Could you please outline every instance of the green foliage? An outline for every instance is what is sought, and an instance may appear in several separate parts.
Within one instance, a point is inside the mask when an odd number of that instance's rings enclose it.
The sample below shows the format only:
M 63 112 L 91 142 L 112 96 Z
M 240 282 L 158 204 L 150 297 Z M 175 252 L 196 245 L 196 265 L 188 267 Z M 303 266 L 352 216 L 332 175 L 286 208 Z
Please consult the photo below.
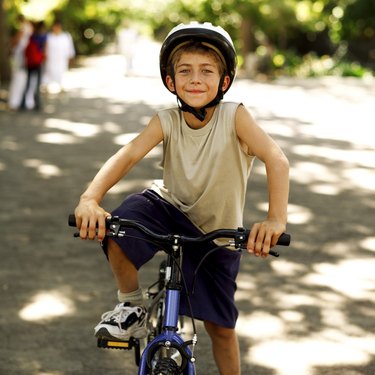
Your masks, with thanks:
M 340 38 L 345 40 L 374 39 L 375 37 L 375 2 L 366 0 L 358 0 L 348 4 L 345 12 L 342 18 L 342 27 L 340 31 Z
M 269 74 L 297 74 L 314 75 L 339 73 L 343 75 L 351 74 L 357 76 L 365 74 L 365 69 L 359 67 L 364 64 L 375 69 L 375 0 L 197 0 L 50 0 L 49 4 L 56 3 L 56 7 L 48 19 L 49 23 L 54 15 L 62 19 L 66 29 L 72 33 L 78 52 L 82 54 L 95 53 L 114 40 L 118 28 L 127 20 L 142 22 L 158 40 L 162 40 L 171 28 L 179 23 L 194 20 L 202 22 L 210 22 L 224 27 L 232 36 L 240 55 L 238 61 L 244 61 L 250 51 L 257 56 L 260 71 Z M 8 17 L 12 23 L 15 18 L 16 10 L 21 10 L 26 3 L 39 3 L 43 0 L 4 0 L 8 10 Z
M 338 58 L 338 56 L 327 56 L 329 55 L 319 56 L 315 52 L 311 52 L 303 56 L 298 55 L 290 51 L 278 51 L 269 59 L 270 65 L 266 75 L 274 77 L 281 76 L 313 77 L 331 76 L 341 76 L 362 78 L 372 74 L 371 72 L 360 64 L 359 63 Z
M 67 1 L 62 4 L 60 8 L 55 10 L 54 18 L 62 20 L 65 29 L 69 30 L 75 42 L 76 48 L 79 54 L 91 54 L 100 51 L 105 46 L 115 39 L 117 29 L 126 15 L 126 11 L 118 1 L 112 0 L 102 1 L 92 0 L 76 0 L 74 1 Z

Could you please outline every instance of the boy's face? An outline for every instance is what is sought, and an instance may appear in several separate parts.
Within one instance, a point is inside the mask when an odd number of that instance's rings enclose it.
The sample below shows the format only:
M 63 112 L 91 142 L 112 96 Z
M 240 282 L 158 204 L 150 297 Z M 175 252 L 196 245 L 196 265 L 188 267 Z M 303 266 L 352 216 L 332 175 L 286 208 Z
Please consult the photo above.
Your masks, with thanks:
M 178 96 L 187 104 L 194 108 L 199 109 L 212 101 L 217 95 L 221 77 L 218 63 L 214 57 L 209 54 L 203 53 L 184 52 L 177 62 L 175 68 L 174 82 L 171 76 L 167 76 L 166 82 L 170 91 L 177 92 Z M 225 76 L 222 88 L 224 91 L 228 86 L 230 80 L 229 76 Z

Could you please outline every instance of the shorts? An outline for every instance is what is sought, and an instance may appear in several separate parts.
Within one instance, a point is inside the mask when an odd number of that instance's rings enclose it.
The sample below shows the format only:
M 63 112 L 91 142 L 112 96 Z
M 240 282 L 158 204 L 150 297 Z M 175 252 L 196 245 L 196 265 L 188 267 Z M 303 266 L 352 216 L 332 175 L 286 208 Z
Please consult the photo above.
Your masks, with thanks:
M 236 279 L 240 266 L 241 252 L 220 248 L 208 256 L 199 269 L 195 282 L 194 293 L 189 296 L 191 302 L 194 318 L 200 320 L 206 320 L 227 328 L 234 328 L 239 314 L 234 302 L 234 295 L 237 288 Z M 128 196 L 120 206 L 112 212 L 113 216 L 129 219 L 136 220 L 153 231 L 161 234 L 176 233 L 191 236 L 198 236 L 203 233 L 189 220 L 187 216 L 152 190 L 148 190 Z M 138 237 L 146 237 L 135 229 L 127 229 L 128 236 L 113 239 L 132 262 L 138 270 L 157 253 L 161 248 Z M 191 245 L 184 248 L 182 269 L 188 291 L 183 288 L 180 301 L 180 314 L 190 316 L 190 310 L 187 301 L 187 293 L 190 294 L 194 279 L 194 273 L 203 256 L 211 249 L 218 246 L 212 242 L 202 245 Z M 103 249 L 106 254 L 106 242 L 103 242 Z M 132 238 L 133 235 L 139 238 Z

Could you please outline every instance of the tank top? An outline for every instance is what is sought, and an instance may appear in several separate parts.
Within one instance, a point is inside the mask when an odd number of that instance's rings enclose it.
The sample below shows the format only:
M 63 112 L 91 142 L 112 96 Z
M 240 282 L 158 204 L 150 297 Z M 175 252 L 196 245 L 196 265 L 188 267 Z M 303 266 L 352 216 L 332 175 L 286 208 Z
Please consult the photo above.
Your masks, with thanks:
M 194 224 L 204 232 L 222 228 L 236 228 L 243 225 L 243 214 L 247 183 L 254 157 L 245 153 L 240 144 L 235 127 L 235 116 L 239 103 L 221 102 L 216 108 L 211 119 L 203 128 L 197 129 L 190 128 L 184 119 L 182 111 L 177 108 L 162 110 L 158 114 L 164 136 L 163 143 L 163 158 L 161 164 L 163 171 L 163 183 L 154 183 L 152 189 L 183 212 Z

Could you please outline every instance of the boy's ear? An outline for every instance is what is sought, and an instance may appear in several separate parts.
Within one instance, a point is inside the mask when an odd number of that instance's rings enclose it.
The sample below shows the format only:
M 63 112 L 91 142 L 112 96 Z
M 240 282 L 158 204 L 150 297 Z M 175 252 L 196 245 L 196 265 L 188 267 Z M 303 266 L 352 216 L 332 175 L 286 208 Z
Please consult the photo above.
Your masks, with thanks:
M 224 78 L 222 86 L 222 91 L 225 92 L 228 87 L 230 83 L 230 78 L 227 74 Z
M 166 78 L 166 84 L 168 88 L 171 92 L 175 92 L 175 88 L 174 81 L 170 75 L 167 75 Z

